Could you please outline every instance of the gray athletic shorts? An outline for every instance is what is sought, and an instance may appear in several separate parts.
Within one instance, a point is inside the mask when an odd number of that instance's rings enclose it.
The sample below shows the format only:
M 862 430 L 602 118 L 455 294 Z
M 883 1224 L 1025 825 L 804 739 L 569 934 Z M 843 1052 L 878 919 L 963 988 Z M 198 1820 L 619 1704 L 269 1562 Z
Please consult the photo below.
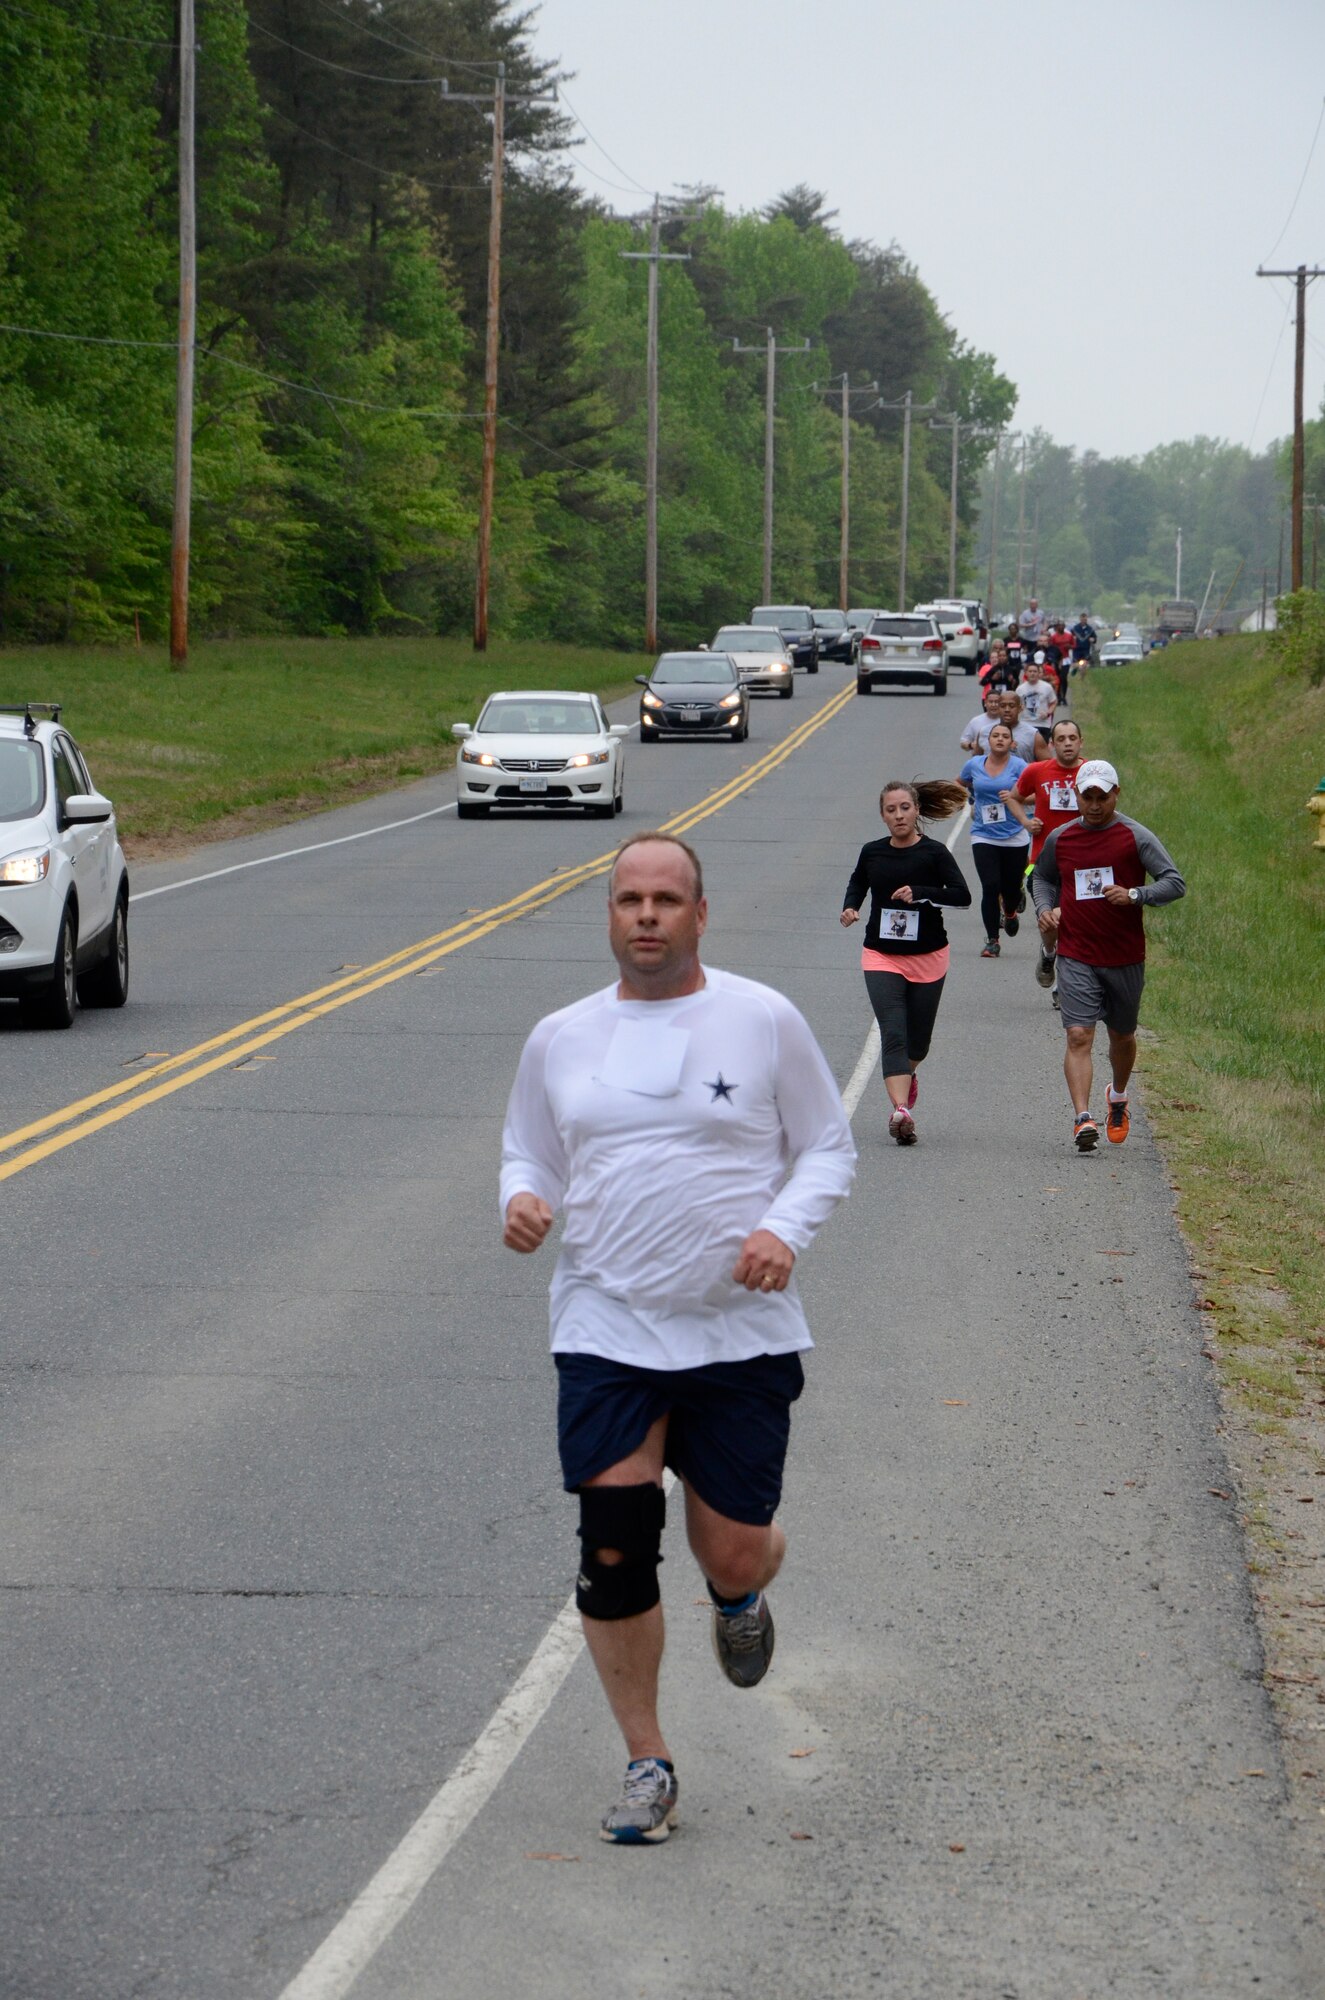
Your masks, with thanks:
M 1119 1034 L 1130 1035 L 1136 1030 L 1145 975 L 1144 962 L 1118 967 L 1097 967 L 1059 955 L 1057 961 L 1057 979 L 1060 1015 L 1064 1025 L 1093 1026 L 1102 1020 L 1108 1028 Z

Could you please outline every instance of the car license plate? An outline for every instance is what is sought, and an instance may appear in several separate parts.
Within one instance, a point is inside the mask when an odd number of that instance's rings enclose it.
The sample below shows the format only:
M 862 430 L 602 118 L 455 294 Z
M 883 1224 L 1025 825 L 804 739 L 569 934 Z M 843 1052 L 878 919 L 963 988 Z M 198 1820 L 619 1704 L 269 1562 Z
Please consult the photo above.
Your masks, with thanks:
M 519 782 L 519 789 L 522 794 L 535 794 L 546 793 L 548 786 L 548 781 L 546 777 L 541 775 L 522 776 Z

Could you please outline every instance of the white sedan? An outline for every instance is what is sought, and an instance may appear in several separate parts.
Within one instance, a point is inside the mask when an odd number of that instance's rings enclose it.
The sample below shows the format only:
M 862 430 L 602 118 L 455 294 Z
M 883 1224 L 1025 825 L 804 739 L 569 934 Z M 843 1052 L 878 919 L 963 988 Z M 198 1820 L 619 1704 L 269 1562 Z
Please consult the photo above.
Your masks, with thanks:
M 785 699 L 794 697 L 794 670 L 791 655 L 779 632 L 770 628 L 745 625 L 731 625 L 719 630 L 708 649 L 715 653 L 726 653 L 733 661 L 743 684 L 751 689 L 775 692 Z
M 34 702 L 0 711 L 0 996 L 18 1000 L 26 1023 L 65 1030 L 72 1025 L 77 1005 L 120 1007 L 128 997 L 128 873 L 110 800 L 96 789 L 77 744 L 60 724 L 60 706 Z
M 457 814 L 464 819 L 487 815 L 493 807 L 583 807 L 591 815 L 610 819 L 623 809 L 624 752 L 621 739 L 631 733 L 628 724 L 610 725 L 596 695 L 582 691 L 534 690 L 495 693 L 488 698 L 476 725 L 454 724 L 451 733 L 459 740 Z

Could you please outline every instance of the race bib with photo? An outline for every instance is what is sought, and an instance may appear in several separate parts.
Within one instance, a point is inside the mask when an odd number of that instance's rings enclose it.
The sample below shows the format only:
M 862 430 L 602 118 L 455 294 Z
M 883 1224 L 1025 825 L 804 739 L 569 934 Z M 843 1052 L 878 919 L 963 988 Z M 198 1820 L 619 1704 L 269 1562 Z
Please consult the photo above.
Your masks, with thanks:
M 1079 868 L 1074 871 L 1076 899 L 1080 901 L 1101 899 L 1105 888 L 1113 885 L 1115 877 L 1111 866 L 1091 868 Z
M 1076 813 L 1079 809 L 1078 801 L 1074 785 L 1069 782 L 1052 782 L 1048 788 L 1048 803 L 1051 810 Z
M 918 938 L 919 912 L 915 910 L 894 909 L 886 913 L 880 925 L 880 937 L 886 941 L 900 940 L 913 941 Z
M 1005 806 L 1001 802 L 983 803 L 980 808 L 980 818 L 982 824 L 996 824 L 1005 822 L 1008 816 Z

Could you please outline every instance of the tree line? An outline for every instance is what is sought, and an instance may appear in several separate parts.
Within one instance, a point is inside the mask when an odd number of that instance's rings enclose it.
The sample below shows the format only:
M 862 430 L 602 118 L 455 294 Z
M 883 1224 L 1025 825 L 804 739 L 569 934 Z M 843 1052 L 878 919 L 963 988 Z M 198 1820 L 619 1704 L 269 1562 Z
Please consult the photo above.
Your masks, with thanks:
M 492 578 L 493 626 L 512 635 L 638 645 L 642 628 L 645 267 L 618 254 L 644 247 L 644 193 L 583 194 L 570 171 L 584 135 L 553 94 L 558 65 L 535 48 L 528 16 L 494 0 L 198 0 L 198 269 L 192 602 L 195 632 L 464 632 L 472 617 L 491 140 L 480 106 L 449 102 L 443 90 L 486 92 L 501 61 L 510 93 L 503 237 L 498 468 Z M 0 640 L 159 637 L 167 615 L 175 376 L 178 34 L 175 0 L 21 0 L 0 18 Z M 993 359 L 963 342 L 899 247 L 844 241 L 822 193 L 796 186 L 756 213 L 731 213 L 716 190 L 691 186 L 668 208 L 663 247 L 689 257 L 661 267 L 660 624 L 668 640 L 696 638 L 760 596 L 764 367 L 731 343 L 811 341 L 810 353 L 782 358 L 777 397 L 775 591 L 790 600 L 836 601 L 841 432 L 836 382 L 877 383 L 885 405 L 910 391 L 982 430 L 963 445 L 958 510 L 961 556 L 968 566 L 989 438 L 1010 417 L 1016 393 Z M 901 470 L 899 413 L 853 399 L 852 600 L 890 603 L 897 573 Z M 947 583 L 948 437 L 919 423 L 913 435 L 908 572 L 916 596 Z
M 994 552 L 995 605 L 1009 611 L 1020 580 L 1021 604 L 1033 589 L 1043 603 L 1064 611 L 1090 607 L 1106 618 L 1131 615 L 1146 622 L 1153 604 L 1176 595 L 1178 532 L 1182 534 L 1182 596 L 1206 603 L 1207 623 L 1225 603 L 1229 614 L 1260 604 L 1263 582 L 1271 598 L 1289 583 L 1288 445 L 1275 442 L 1256 455 L 1243 446 L 1205 437 L 1160 445 L 1141 456 L 1109 458 L 1091 451 L 1077 452 L 1038 430 L 1026 438 L 1024 485 L 1020 441 L 1009 441 L 999 453 L 999 492 L 996 546 L 993 513 L 994 464 L 983 468 L 980 531 L 969 565 L 985 591 Z M 1325 445 L 1321 442 L 1321 500 L 1325 503 Z M 1325 440 L 1325 424 L 1308 427 Z

